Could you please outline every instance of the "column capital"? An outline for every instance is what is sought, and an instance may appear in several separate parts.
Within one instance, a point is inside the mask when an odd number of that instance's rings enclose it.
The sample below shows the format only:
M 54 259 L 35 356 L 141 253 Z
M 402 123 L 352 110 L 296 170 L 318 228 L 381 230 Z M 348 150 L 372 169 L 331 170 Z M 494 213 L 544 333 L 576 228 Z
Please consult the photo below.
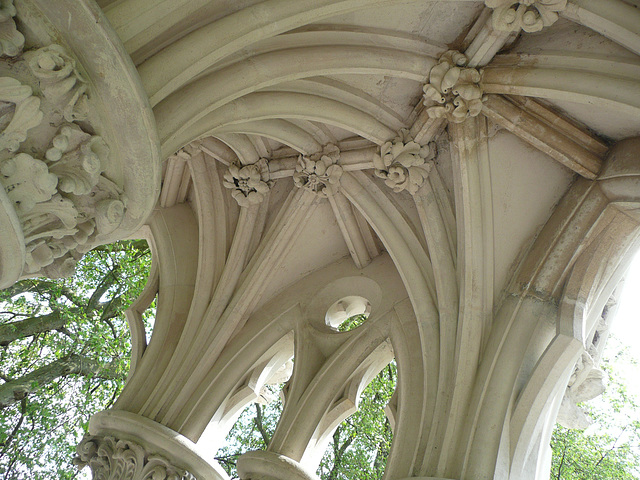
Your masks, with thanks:
M 238 458 L 237 466 L 238 474 L 242 480 L 319 480 L 315 473 L 308 470 L 298 462 L 288 457 L 273 452 L 263 451 L 255 451 L 244 454 Z
M 14 6 L 12 0 L 8 0 L 0 24 L 5 34 L 0 46 L 0 107 L 6 114 L 0 129 L 0 242 L 3 248 L 0 254 L 0 288 L 8 287 L 21 278 L 36 276 L 63 277 L 72 274 L 77 260 L 94 246 L 129 237 L 141 227 L 154 206 L 159 190 L 161 168 L 159 147 L 152 114 L 147 98 L 130 58 L 98 6 L 91 0 L 23 0 Z
M 118 478 L 124 480 L 143 480 L 152 476 L 161 480 L 225 480 L 229 478 L 222 468 L 211 459 L 194 443 L 182 435 L 167 427 L 140 415 L 118 410 L 108 410 L 96 414 L 90 419 L 89 434 L 84 437 L 78 446 L 74 463 L 80 467 L 90 466 L 94 479 L 105 478 L 112 478 L 113 472 L 118 472 Z

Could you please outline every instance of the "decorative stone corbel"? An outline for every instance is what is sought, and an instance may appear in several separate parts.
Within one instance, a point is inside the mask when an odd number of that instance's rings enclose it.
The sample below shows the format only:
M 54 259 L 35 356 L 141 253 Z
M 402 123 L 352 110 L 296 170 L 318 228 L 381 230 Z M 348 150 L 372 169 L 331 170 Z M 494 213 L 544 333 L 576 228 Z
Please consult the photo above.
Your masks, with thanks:
M 421 146 L 410 137 L 408 130 L 402 129 L 394 140 L 387 142 L 381 146 L 379 155 L 375 155 L 373 159 L 375 170 L 375 175 L 384 180 L 386 185 L 398 193 L 406 189 L 411 195 L 415 194 L 428 176 L 433 166 L 433 160 L 436 155 L 436 144 L 432 142 L 425 146 Z
M 324 147 L 322 152 L 308 156 L 304 155 L 299 156 L 295 171 L 293 175 L 294 184 L 300 188 L 304 188 L 313 192 L 319 196 L 325 198 L 338 192 L 340 179 L 344 170 L 338 163 L 340 156 L 340 149 L 335 145 L 329 144 Z
M 86 435 L 77 447 L 77 455 L 74 459 L 74 464 L 81 468 L 89 466 L 95 479 L 142 480 L 196 480 L 195 476 L 188 472 L 173 465 L 164 457 L 148 453 L 144 447 L 134 442 L 126 440 L 119 440 L 111 436 L 96 436 Z
M 515 32 L 521 29 L 526 32 L 536 32 L 555 23 L 558 18 L 558 13 L 566 8 L 567 0 L 485 0 L 485 4 L 494 10 L 492 17 L 493 26 L 497 31 Z
M 261 158 L 255 164 L 243 165 L 234 163 L 230 165 L 228 170 L 224 175 L 224 180 L 223 185 L 232 190 L 231 195 L 242 208 L 261 203 L 269 191 L 271 184 L 267 159 Z
M 429 81 L 424 87 L 424 103 L 431 118 L 446 118 L 453 123 L 460 123 L 470 117 L 477 116 L 481 111 L 484 98 L 482 89 L 480 85 L 481 75 L 477 69 L 464 67 L 469 62 L 464 54 L 452 50 L 443 54 L 438 63 L 430 70 Z

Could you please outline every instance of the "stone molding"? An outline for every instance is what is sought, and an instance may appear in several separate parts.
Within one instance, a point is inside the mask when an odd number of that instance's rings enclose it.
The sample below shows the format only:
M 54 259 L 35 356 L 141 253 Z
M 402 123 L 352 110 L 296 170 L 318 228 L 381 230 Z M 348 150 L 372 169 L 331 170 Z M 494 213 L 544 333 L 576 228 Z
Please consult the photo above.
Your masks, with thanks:
M 424 101 L 429 117 L 434 118 L 445 118 L 451 122 L 460 123 L 468 118 L 479 115 L 482 109 L 482 103 L 484 99 L 482 88 L 480 84 L 481 74 L 477 69 L 466 67 L 468 60 L 466 56 L 458 51 L 450 50 L 441 56 L 437 65 L 432 68 L 429 74 L 429 81 L 424 87 Z
M 408 130 L 402 129 L 394 140 L 387 142 L 380 147 L 380 153 L 374 156 L 373 161 L 376 176 L 383 179 L 388 187 L 397 193 L 407 190 L 410 194 L 414 195 L 422 185 L 433 167 L 433 160 L 436 155 L 436 144 L 432 142 L 425 146 L 421 146 L 410 137 Z
M 231 190 L 231 194 L 240 207 L 248 207 L 262 202 L 268 193 L 272 184 L 270 178 L 267 160 L 261 157 L 255 164 L 244 165 L 237 163 L 231 164 L 224 176 L 223 186 Z
M 310 155 L 300 155 L 293 176 L 294 183 L 297 187 L 306 189 L 313 192 L 323 198 L 334 195 L 338 192 L 340 180 L 344 169 L 338 163 L 340 156 L 340 150 L 335 144 L 329 144 L 324 147 L 322 152 Z
M 522 30 L 529 33 L 540 31 L 556 22 L 558 18 L 558 13 L 564 10 L 567 4 L 567 0 L 485 0 L 485 4 L 494 10 L 492 16 L 492 23 L 494 28 L 499 31 L 512 32 L 516 32 Z
M 164 457 L 158 455 L 150 454 L 143 446 L 128 440 L 120 440 L 112 436 L 99 436 L 85 435 L 76 449 L 77 455 L 72 462 L 80 468 L 90 467 L 94 479 L 100 479 L 117 478 L 121 480 L 196 480 L 195 476 L 184 470 L 174 466 Z

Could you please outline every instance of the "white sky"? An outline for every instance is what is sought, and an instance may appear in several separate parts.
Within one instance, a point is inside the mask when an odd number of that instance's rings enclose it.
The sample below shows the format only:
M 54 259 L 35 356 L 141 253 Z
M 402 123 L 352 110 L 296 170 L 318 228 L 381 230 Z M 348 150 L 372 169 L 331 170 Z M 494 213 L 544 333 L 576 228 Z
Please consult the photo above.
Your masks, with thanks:
M 605 349 L 605 353 L 615 354 L 615 350 L 619 345 L 628 346 L 632 357 L 640 362 L 640 251 L 634 258 L 625 278 L 623 288 L 619 300 L 619 307 L 612 324 L 612 333 L 615 338 L 610 341 Z M 640 365 L 624 365 L 623 372 L 628 390 L 640 398 Z

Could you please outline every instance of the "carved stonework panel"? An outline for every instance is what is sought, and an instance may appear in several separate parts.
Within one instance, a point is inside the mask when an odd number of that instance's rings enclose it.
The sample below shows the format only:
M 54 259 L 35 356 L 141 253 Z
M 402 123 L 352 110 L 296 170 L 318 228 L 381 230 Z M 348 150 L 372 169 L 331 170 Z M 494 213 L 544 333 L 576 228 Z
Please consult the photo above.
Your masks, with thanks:
M 425 146 L 421 146 L 410 137 L 408 130 L 402 129 L 394 140 L 387 142 L 381 146 L 379 155 L 374 156 L 375 175 L 384 180 L 386 185 L 398 193 L 406 189 L 411 195 L 415 194 L 428 176 L 433 166 L 432 160 L 436 157 L 436 144 L 432 142 Z
M 132 441 L 120 440 L 110 436 L 94 436 L 86 435 L 77 447 L 77 455 L 74 459 L 74 464 L 81 468 L 89 465 L 94 479 L 145 480 L 195 480 L 195 476 L 179 467 L 174 466 L 164 457 L 147 452 L 144 447 Z
M 271 184 L 268 167 L 267 160 L 262 158 L 255 163 L 248 165 L 232 164 L 224 175 L 224 186 L 231 190 L 231 195 L 242 208 L 261 203 L 269 191 Z
M 299 156 L 295 171 L 293 175 L 294 184 L 300 188 L 304 188 L 313 192 L 320 196 L 325 198 L 330 195 L 333 195 L 338 192 L 340 179 L 342 175 L 343 169 L 338 163 L 340 156 L 340 149 L 335 145 L 329 144 L 324 147 L 323 151 L 309 156 L 303 155 Z
M 468 60 L 464 54 L 456 51 L 447 51 L 440 59 L 437 65 L 432 68 L 429 75 L 429 82 L 424 87 L 424 103 L 431 118 L 445 118 L 454 123 L 460 123 L 468 118 L 479 115 L 482 109 L 483 93 L 480 83 L 481 77 L 480 72 L 474 68 L 466 68 Z
M 492 17 L 493 27 L 499 31 L 515 32 L 521 29 L 526 32 L 536 32 L 556 22 L 558 18 L 558 13 L 566 8 L 567 0 L 484 0 L 487 6 L 494 9 Z

